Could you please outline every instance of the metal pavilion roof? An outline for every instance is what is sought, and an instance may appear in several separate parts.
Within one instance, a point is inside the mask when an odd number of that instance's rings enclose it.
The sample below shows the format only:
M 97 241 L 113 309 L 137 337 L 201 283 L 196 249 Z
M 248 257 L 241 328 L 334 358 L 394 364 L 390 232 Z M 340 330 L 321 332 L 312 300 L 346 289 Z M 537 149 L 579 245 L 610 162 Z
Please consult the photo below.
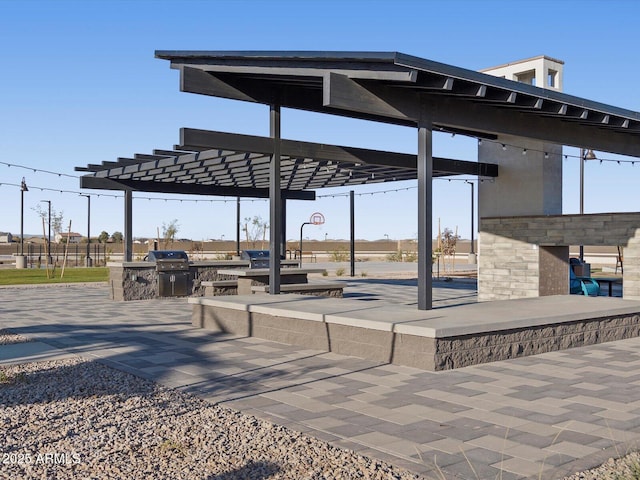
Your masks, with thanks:
M 151 192 L 256 197 L 268 198 L 269 194 L 269 164 L 273 149 L 273 142 L 271 138 L 192 129 L 181 129 L 181 140 L 174 150 L 156 150 L 151 154 L 137 154 L 132 158 L 120 158 L 116 161 L 76 168 L 89 173 L 81 177 L 81 188 L 127 189 Z M 281 186 L 285 198 L 306 199 L 316 198 L 313 190 L 328 187 L 340 187 L 416 179 L 416 155 L 288 140 L 281 140 Z M 463 174 L 491 177 L 497 176 L 497 165 L 440 158 L 434 158 L 434 176 L 445 176 Z
M 436 129 L 459 131 L 476 136 L 508 134 L 568 145 L 640 157 L 640 113 L 478 72 L 396 52 L 196 51 L 156 51 L 156 58 L 170 60 L 172 68 L 180 69 L 180 83 L 182 91 L 360 118 L 412 126 L 427 118 Z

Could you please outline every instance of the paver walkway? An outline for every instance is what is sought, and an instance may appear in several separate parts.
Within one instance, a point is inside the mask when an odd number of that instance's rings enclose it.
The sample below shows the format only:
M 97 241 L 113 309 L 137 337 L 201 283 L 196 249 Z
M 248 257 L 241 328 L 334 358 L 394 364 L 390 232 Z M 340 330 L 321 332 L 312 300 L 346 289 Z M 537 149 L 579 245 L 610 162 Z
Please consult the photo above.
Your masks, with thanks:
M 183 298 L 132 302 L 110 302 L 106 286 L 62 286 L 54 287 L 0 289 L 0 325 L 66 351 L 95 359 L 171 387 L 178 388 L 356 451 L 400 465 L 429 478 L 492 479 L 555 478 L 596 465 L 639 446 L 640 437 L 640 339 L 626 340 L 438 373 L 385 364 L 256 339 L 219 335 L 190 327 L 190 307 Z M 0 355 L 0 361 L 11 361 Z

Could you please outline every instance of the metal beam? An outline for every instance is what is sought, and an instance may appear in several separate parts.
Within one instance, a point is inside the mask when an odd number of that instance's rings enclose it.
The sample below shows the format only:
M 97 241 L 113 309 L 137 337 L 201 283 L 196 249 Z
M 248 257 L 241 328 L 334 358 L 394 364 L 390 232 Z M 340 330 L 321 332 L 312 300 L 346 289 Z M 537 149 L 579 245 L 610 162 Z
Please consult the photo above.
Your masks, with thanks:
M 132 190 L 126 189 L 128 190 L 124 190 L 124 258 L 124 262 L 131 262 L 133 257 L 132 223 L 133 203 Z
M 275 104 L 270 106 L 270 134 L 273 145 L 273 152 L 270 163 L 269 174 L 269 200 L 270 222 L 270 243 L 269 266 L 269 295 L 280 294 L 280 273 L 281 259 L 280 255 L 282 234 L 281 209 L 282 200 L 281 191 L 281 180 L 280 176 L 281 168 L 280 148 L 281 132 L 281 111 L 280 106 Z
M 190 183 L 141 181 L 128 179 L 116 180 L 104 178 L 98 178 L 91 176 L 82 176 L 80 179 L 80 188 L 107 190 L 119 190 L 128 189 L 136 191 L 177 194 L 201 195 L 214 196 L 224 196 L 258 198 L 269 198 L 269 190 L 265 188 L 251 188 L 229 187 L 194 184 Z M 282 190 L 283 197 L 288 199 L 305 200 L 315 200 L 315 191 L 286 190 Z
M 418 310 L 432 310 L 432 190 L 433 163 L 432 158 L 432 124 L 426 119 L 422 119 L 418 125 Z
M 283 139 L 281 143 L 281 155 L 296 158 L 306 158 L 329 161 L 416 169 L 416 155 L 351 147 L 321 144 Z M 182 145 L 197 148 L 216 148 L 233 151 L 247 151 L 265 154 L 272 154 L 272 141 L 266 137 L 254 136 L 187 128 L 180 128 L 180 136 Z M 489 176 L 497 176 L 498 172 L 497 165 L 438 157 L 434 161 L 434 170 L 444 172 L 448 174 L 463 174 Z
M 359 117 L 353 112 L 371 114 L 385 118 L 388 123 L 418 122 L 422 110 L 431 116 L 433 125 L 482 131 L 492 133 L 519 136 L 566 145 L 579 147 L 585 144 L 585 132 L 569 122 L 563 121 L 568 116 L 556 117 L 501 108 L 479 102 L 466 100 L 448 96 L 423 94 L 424 103 L 417 100 L 417 94 L 369 82 L 355 81 L 344 76 L 332 73 L 325 77 L 324 106 L 351 111 L 353 117 Z M 600 124 L 598 128 L 590 128 L 588 137 L 589 147 L 598 150 L 640 157 L 640 136 L 631 141 L 629 136 L 607 128 Z M 573 116 L 579 120 L 586 115 L 587 109 L 582 109 Z M 507 104 L 509 99 L 505 97 Z
M 350 276 L 353 277 L 355 276 L 355 194 L 354 190 L 350 190 L 349 194 L 350 204 Z

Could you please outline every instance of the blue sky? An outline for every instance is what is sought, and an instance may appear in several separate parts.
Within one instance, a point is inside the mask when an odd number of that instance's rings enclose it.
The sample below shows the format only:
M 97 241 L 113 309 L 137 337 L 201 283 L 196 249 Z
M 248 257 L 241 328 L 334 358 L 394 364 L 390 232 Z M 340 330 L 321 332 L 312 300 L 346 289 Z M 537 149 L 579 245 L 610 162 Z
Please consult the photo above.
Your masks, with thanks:
M 640 3 L 632 0 L 479 1 L 364 1 L 334 0 L 312 1 L 58 1 L 0 0 L 0 42 L 3 46 L 0 91 L 0 231 L 20 232 L 20 181 L 24 176 L 30 189 L 25 195 L 25 233 L 41 233 L 41 221 L 33 209 L 42 200 L 51 200 L 53 209 L 64 212 L 65 226 L 72 220 L 72 230 L 86 233 L 87 199 L 62 191 L 81 192 L 74 167 L 170 148 L 177 143 L 180 126 L 268 136 L 268 107 L 178 92 L 178 75 L 166 61 L 154 59 L 154 50 L 336 50 L 396 51 L 475 70 L 543 54 L 564 60 L 564 92 L 640 112 L 637 20 L 640 16 Z M 134 236 L 153 236 L 163 224 L 178 219 L 180 238 L 235 238 L 235 201 L 202 202 L 202 197 L 178 197 L 134 193 Z M 416 153 L 418 143 L 415 129 L 333 117 L 284 109 L 282 119 L 283 138 Z M 377 184 L 356 189 L 357 238 L 414 238 L 417 230 L 415 182 Z M 588 162 L 585 172 L 585 212 L 636 211 L 637 187 L 640 182 L 640 163 Z M 316 210 L 326 215 L 326 225 L 305 227 L 305 236 L 312 238 L 349 238 L 348 197 L 326 197 L 313 202 L 289 202 L 287 238 L 298 238 L 300 225 Z M 467 239 L 470 235 L 470 187 L 462 182 L 438 180 L 434 182 L 434 223 L 456 230 Z M 123 201 L 88 189 L 91 199 L 92 233 L 123 231 Z M 579 186 L 577 149 L 565 147 L 564 213 L 578 213 Z M 436 134 L 433 154 L 475 161 L 477 150 L 475 139 Z M 266 201 L 242 202 L 242 217 L 269 216 Z M 598 158 L 630 160 L 597 151 Z M 318 195 L 345 193 L 346 189 L 329 189 Z M 170 200 L 147 200 L 138 197 L 162 197 Z M 198 203 L 183 201 L 198 198 Z

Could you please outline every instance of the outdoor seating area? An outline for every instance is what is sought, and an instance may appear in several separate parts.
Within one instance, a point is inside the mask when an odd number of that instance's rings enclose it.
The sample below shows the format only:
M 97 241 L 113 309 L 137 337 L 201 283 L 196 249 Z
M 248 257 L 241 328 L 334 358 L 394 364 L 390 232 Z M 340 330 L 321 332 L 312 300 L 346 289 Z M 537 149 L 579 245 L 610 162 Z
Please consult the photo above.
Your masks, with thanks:
M 583 263 L 578 258 L 571 258 L 569 263 L 570 293 L 573 294 L 580 294 L 586 296 L 598 296 L 600 289 L 598 282 L 589 276 L 578 275 L 576 272 L 578 269 L 580 274 L 583 274 Z
M 230 277 L 236 277 L 237 281 L 238 295 L 244 295 L 251 294 L 255 291 L 265 290 L 259 287 L 269 287 L 269 269 L 261 268 L 250 268 L 248 269 L 224 269 L 218 270 L 218 274 Z M 280 271 L 281 286 L 294 285 L 300 290 L 300 286 L 310 285 L 308 277 L 309 274 L 326 274 L 326 270 L 317 268 L 285 268 Z M 295 288 L 288 291 L 295 291 Z

